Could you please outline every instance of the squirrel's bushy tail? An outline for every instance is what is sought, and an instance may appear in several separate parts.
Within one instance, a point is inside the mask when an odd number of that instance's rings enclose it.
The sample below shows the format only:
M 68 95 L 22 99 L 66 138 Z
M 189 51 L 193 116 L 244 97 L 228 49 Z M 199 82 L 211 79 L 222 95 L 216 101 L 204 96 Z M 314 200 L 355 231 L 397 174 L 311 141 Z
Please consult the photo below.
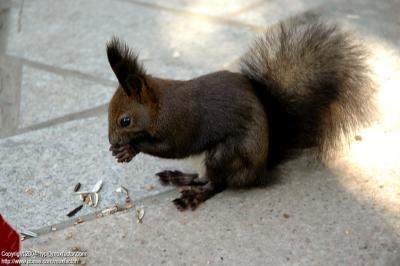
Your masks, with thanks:
M 294 20 L 281 23 L 269 30 L 257 40 L 241 60 L 241 72 L 254 82 L 257 93 L 265 106 L 269 121 L 269 166 L 275 165 L 292 154 L 296 150 L 309 147 L 316 147 L 318 158 L 325 158 L 331 155 L 342 146 L 343 140 L 349 137 L 358 127 L 368 125 L 373 111 L 372 96 L 374 91 L 367 66 L 365 62 L 366 56 L 364 48 L 352 38 L 351 34 L 343 31 L 334 25 L 329 25 L 314 19 L 305 23 L 298 23 Z

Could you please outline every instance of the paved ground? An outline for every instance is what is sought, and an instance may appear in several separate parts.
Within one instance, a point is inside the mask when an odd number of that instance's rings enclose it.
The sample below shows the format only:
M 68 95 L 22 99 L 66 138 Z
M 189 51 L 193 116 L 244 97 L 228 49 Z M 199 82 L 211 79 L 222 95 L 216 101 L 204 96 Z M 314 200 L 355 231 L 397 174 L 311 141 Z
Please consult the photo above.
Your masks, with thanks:
M 321 1 L 274 0 L 270 1 L 152 0 L 147 1 L 127 0 L 1 0 L 0 8 L 0 211 L 15 227 L 39 233 L 39 237 L 25 240 L 22 247 L 26 250 L 46 251 L 85 250 L 88 254 L 79 261 L 90 265 L 134 265 L 138 264 L 201 265 L 207 264 L 244 265 L 400 265 L 400 109 L 398 102 L 400 95 L 400 1 L 347 0 Z M 360 133 L 362 140 L 354 142 L 348 150 L 335 160 L 324 165 L 310 163 L 307 155 L 283 165 L 278 178 L 269 187 L 242 191 L 227 191 L 210 200 L 194 212 L 178 213 L 170 202 L 179 193 L 174 189 L 160 186 L 154 176 L 155 172 L 169 168 L 195 170 L 186 162 L 162 160 L 140 155 L 128 165 L 117 165 L 108 151 L 106 112 L 108 102 L 117 84 L 106 62 L 105 45 L 112 35 L 121 36 L 139 51 L 149 72 L 169 78 L 189 78 L 222 68 L 235 70 L 235 64 L 252 39 L 267 26 L 310 10 L 354 30 L 371 49 L 371 64 L 380 89 L 378 100 L 381 112 L 374 126 Z M 72 219 L 65 214 L 79 204 L 79 198 L 71 192 L 77 182 L 82 182 L 82 189 L 90 189 L 99 179 L 104 181 L 98 208 L 94 209 L 87 206 Z M 125 199 L 114 190 L 121 185 L 127 187 L 136 206 L 145 210 L 142 224 L 137 224 L 135 208 L 111 214 L 101 212 L 117 205 L 122 206 Z

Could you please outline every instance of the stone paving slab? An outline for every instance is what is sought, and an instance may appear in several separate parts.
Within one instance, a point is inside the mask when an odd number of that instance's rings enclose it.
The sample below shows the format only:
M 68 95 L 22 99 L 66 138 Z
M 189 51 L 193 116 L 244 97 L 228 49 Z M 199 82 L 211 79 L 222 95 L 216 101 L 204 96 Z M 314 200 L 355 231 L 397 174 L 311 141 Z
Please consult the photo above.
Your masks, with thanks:
M 179 194 L 173 192 L 162 196 L 152 197 L 140 203 L 145 207 L 145 216 L 142 224 L 137 224 L 134 212 L 113 215 L 109 217 L 101 218 L 23 242 L 23 250 L 52 251 L 70 250 L 75 247 L 88 252 L 88 257 L 82 259 L 89 265 L 280 265 L 374 265 L 397 266 L 400 259 L 400 245 L 399 220 L 387 218 L 391 217 L 400 218 L 397 211 L 399 195 L 393 209 L 386 208 L 378 199 L 385 199 L 390 185 L 395 185 L 398 190 L 399 184 L 387 182 L 384 188 L 378 188 L 376 182 L 368 176 L 352 170 L 353 165 L 344 159 L 338 161 L 336 170 L 318 165 L 309 166 L 306 157 L 286 164 L 282 168 L 282 175 L 269 187 L 256 189 L 224 192 L 211 199 L 194 211 L 178 212 L 170 201 Z
M 77 70 L 81 72 L 109 79 L 114 79 L 105 56 L 105 44 L 114 35 L 120 36 L 128 42 L 131 46 L 140 51 L 141 57 L 149 71 L 156 75 L 173 78 L 189 78 L 221 68 L 223 64 L 231 62 L 244 52 L 253 33 L 221 23 L 212 22 L 202 18 L 177 15 L 173 13 L 141 6 L 126 2 L 107 0 L 85 0 L 67 1 L 38 0 L 24 2 L 23 11 L 20 17 L 22 27 L 18 30 L 17 23 L 11 23 L 9 31 L 7 53 L 19 57 L 53 66 Z M 17 21 L 19 16 L 19 8 L 12 8 L 12 21 Z
M 234 20 L 258 26 L 266 26 L 274 24 L 281 20 L 294 16 L 301 15 L 306 12 L 320 15 L 322 19 L 329 20 L 348 26 L 354 29 L 360 34 L 374 36 L 386 41 L 391 41 L 398 46 L 400 45 L 399 29 L 400 19 L 398 15 L 400 11 L 400 5 L 397 0 L 390 0 L 377 2 L 372 0 L 353 0 L 349 1 L 343 0 L 314 0 L 310 1 L 288 0 L 283 1 L 267 1 L 259 7 L 243 12 L 231 18 Z
M 232 19 L 241 22 L 258 26 L 265 27 L 270 26 L 278 22 L 303 13 L 307 11 L 312 10 L 330 1 L 326 0 L 274 0 L 270 1 L 266 1 L 261 5 L 252 9 L 240 13 L 232 17 Z
M 379 2 L 368 0 L 357 0 L 351 1 L 335 0 L 319 7 L 316 11 L 324 17 L 331 19 L 356 29 L 357 32 L 363 36 L 371 36 L 384 42 L 389 42 L 399 48 L 400 44 L 400 19 L 398 15 L 400 11 L 400 4 L 398 0 L 390 0 Z
M 160 186 L 153 174 L 164 169 L 177 168 L 190 170 L 189 166 L 172 160 L 161 160 L 148 156 L 138 155 L 131 163 L 122 165 L 116 163 L 108 150 L 107 125 L 106 115 L 92 118 L 78 120 L 5 139 L 0 140 L 0 211 L 14 226 L 34 229 L 68 220 L 66 214 L 80 204 L 79 197 L 71 193 L 76 183 L 82 182 L 82 190 L 91 190 L 97 181 L 104 180 L 104 185 L 100 194 L 100 201 L 97 210 L 112 206 L 121 199 L 115 192 L 116 188 L 122 185 L 128 188 L 132 199 L 136 199 L 155 194 L 165 191 L 166 188 Z M 81 215 L 96 211 L 86 206 L 80 214 Z M 155 185 L 154 189 L 148 191 L 149 185 Z
M 117 83 L 113 86 L 108 87 L 94 82 L 68 76 L 59 75 L 27 66 L 23 66 L 23 72 L 21 90 L 21 100 L 19 116 L 19 127 L 25 127 L 30 126 L 72 113 L 96 107 L 97 106 L 107 104 L 110 100 L 115 90 Z
M 170 1 L 160 0 L 149 0 L 145 1 L 129 0 L 118 0 L 121 1 L 126 1 L 151 6 L 158 7 L 161 9 L 172 9 L 189 12 L 197 14 L 201 14 L 221 17 L 243 12 L 244 10 L 251 9 L 259 5 L 264 1 L 256 0 L 222 0 L 218 1 L 208 0 L 174 0 Z

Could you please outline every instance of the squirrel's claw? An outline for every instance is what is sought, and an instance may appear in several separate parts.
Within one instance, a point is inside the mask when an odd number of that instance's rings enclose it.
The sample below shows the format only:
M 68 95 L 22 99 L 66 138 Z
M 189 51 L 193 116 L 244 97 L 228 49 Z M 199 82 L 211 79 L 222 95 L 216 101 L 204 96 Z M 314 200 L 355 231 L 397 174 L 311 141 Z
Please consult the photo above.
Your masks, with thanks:
M 115 158 L 116 156 L 117 162 L 121 163 L 125 162 L 129 162 L 139 153 L 132 145 L 128 144 L 122 146 L 116 145 L 111 145 L 109 149 L 112 153 L 112 154 Z
M 124 162 L 128 162 L 132 160 L 134 156 L 134 155 L 128 153 L 124 153 L 118 157 L 116 158 L 118 158 L 117 161 L 122 163 Z

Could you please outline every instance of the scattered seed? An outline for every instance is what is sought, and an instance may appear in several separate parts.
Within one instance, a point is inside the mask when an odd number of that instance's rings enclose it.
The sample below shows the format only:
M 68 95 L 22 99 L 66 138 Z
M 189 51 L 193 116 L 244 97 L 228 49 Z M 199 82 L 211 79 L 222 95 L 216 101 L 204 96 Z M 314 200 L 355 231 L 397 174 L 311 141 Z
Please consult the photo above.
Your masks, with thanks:
M 81 187 L 81 183 L 78 182 L 75 186 L 73 191 L 75 192 L 79 191 L 80 187 Z
M 151 184 L 149 185 L 145 188 L 149 191 L 153 190 L 155 187 L 155 185 Z
M 82 191 L 78 192 L 74 192 L 80 195 L 80 197 L 81 201 L 88 205 L 89 205 L 90 201 L 91 200 L 89 196 L 92 192 L 86 191 Z
M 33 192 L 33 189 L 31 188 L 27 188 L 26 190 L 25 188 L 25 193 L 29 195 L 30 196 L 32 196 Z
M 88 206 L 95 208 L 96 208 L 99 200 L 98 193 L 94 193 L 92 194 L 93 196 L 93 200 L 91 197 L 92 201 L 92 204 Z
M 91 194 L 86 194 L 88 195 L 83 195 L 84 201 L 85 204 L 90 205 L 92 203 L 92 199 L 90 195 Z
M 72 217 L 77 213 L 83 208 L 83 204 L 81 204 L 81 205 L 77 207 L 71 211 L 67 214 L 68 217 Z
M 94 187 L 93 186 L 92 192 L 97 193 L 101 190 L 103 183 L 103 181 L 101 180 L 97 182 Z
M 102 211 L 101 213 L 105 215 L 108 215 L 118 212 L 118 207 L 116 206 L 109 208 Z
M 21 235 L 32 237 L 36 237 L 38 236 L 37 233 L 24 229 L 21 229 L 19 230 Z
M 284 213 L 283 216 L 286 220 L 287 219 L 291 216 L 288 214 Z
M 71 250 L 72 252 L 76 252 L 81 250 L 80 247 L 76 246 L 72 247 Z
M 78 218 L 74 223 L 74 225 L 75 225 L 85 222 L 80 218 Z
M 137 223 L 142 223 L 145 213 L 144 209 L 142 208 L 136 210 Z
M 51 229 L 51 231 L 57 231 L 57 228 L 52 226 Z
M 356 135 L 355 138 L 356 141 L 362 141 L 362 136 L 358 135 Z
M 86 195 L 92 193 L 92 191 L 78 191 L 74 193 L 85 196 Z
M 118 193 L 123 193 L 128 196 L 129 192 L 128 194 L 128 189 L 122 186 L 121 186 L 117 188 L 116 191 Z
M 98 193 L 94 192 L 89 192 L 86 191 L 82 192 L 75 192 L 80 194 L 80 198 L 85 204 L 90 206 L 91 207 L 97 207 L 98 201 L 99 201 L 99 197 Z
M 118 193 L 124 193 L 126 195 L 125 199 L 125 203 L 127 204 L 131 203 L 131 197 L 130 199 L 128 189 L 122 186 L 121 186 L 117 188 L 116 191 Z

